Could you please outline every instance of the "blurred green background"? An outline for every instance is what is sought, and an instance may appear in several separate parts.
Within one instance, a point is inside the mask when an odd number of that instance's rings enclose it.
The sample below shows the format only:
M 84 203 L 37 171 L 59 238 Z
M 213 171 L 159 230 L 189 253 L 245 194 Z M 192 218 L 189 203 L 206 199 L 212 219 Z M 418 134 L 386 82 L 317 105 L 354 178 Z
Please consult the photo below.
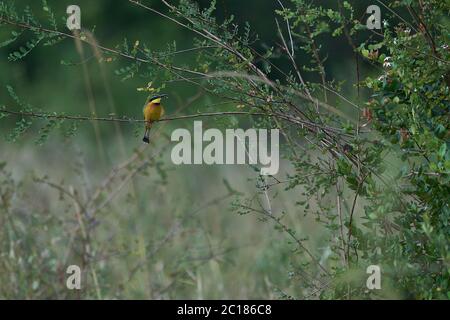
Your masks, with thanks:
M 169 138 L 173 129 L 183 127 L 192 130 L 193 120 L 157 124 L 152 133 L 152 144 L 147 148 L 141 147 L 142 126 L 127 124 L 98 123 L 99 134 L 96 138 L 93 123 L 81 123 L 74 138 L 64 139 L 61 134 L 52 133 L 43 147 L 35 144 L 40 126 L 39 120 L 16 144 L 0 139 L 0 162 L 5 162 L 1 179 L 4 190 L 11 186 L 12 202 L 1 219 L 4 225 L 2 255 L 8 261 L 0 265 L 0 298 L 47 298 L 276 298 L 298 294 L 302 287 L 292 270 L 299 263 L 286 236 L 274 229 L 270 223 L 262 223 L 255 215 L 240 216 L 229 210 L 235 193 L 230 195 L 230 189 L 250 195 L 256 192 L 255 183 L 256 174 L 249 166 L 174 166 L 170 160 L 171 143 Z M 23 101 L 43 110 L 85 115 L 95 112 L 98 116 L 115 115 L 140 118 L 147 94 L 137 90 L 155 79 L 136 77 L 123 82 L 113 71 L 125 63 L 120 58 L 110 63 L 99 63 L 90 47 L 85 45 L 82 56 L 77 50 L 73 40 L 65 40 L 56 46 L 39 47 L 20 62 L 8 62 L 7 55 L 22 44 L 21 40 L 12 47 L 0 48 L 0 103 L 9 106 L 15 106 L 5 87 L 9 84 Z M 162 49 L 175 42 L 178 50 L 191 49 L 193 38 L 191 33 L 164 19 L 124 1 L 62 1 L 48 0 L 57 17 L 64 17 L 67 5 L 76 4 L 81 7 L 82 27 L 94 31 L 94 37 L 99 44 L 113 48 L 126 38 L 131 45 L 137 40 L 144 42 L 153 50 Z M 240 25 L 248 21 L 260 39 L 254 46 L 259 50 L 277 43 L 274 10 L 279 7 L 276 1 L 218 0 L 218 20 L 233 14 Z M 301 236 L 310 237 L 309 246 L 318 252 L 326 252 L 326 239 L 322 239 L 320 226 L 295 207 L 296 191 L 283 192 L 274 204 L 274 210 L 287 212 L 286 223 Z M 191 114 L 218 99 L 204 95 L 184 107 L 198 92 L 197 88 L 182 82 L 168 83 L 164 91 L 171 96 L 165 103 L 166 115 Z M 347 95 L 355 96 L 354 58 L 345 43 L 331 42 L 322 50 L 328 54 L 329 79 L 346 80 Z M 83 201 L 108 182 L 107 191 L 99 197 L 100 208 L 86 225 L 89 239 L 83 239 L 76 216 L 76 206 L 70 198 L 52 184 L 73 192 Z M 82 291 L 70 291 L 65 288 L 65 268 L 71 264 L 83 265 Z M 41 3 L 35 1 L 17 1 L 18 9 L 29 4 L 37 16 L 43 16 Z M 0 121 L 1 135 L 7 135 L 14 125 L 12 118 Z M 195 52 L 178 55 L 176 62 L 180 64 L 195 62 Z M 130 165 L 112 172 L 136 153 L 141 154 Z M 290 169 L 288 162 L 283 162 L 278 177 L 283 178 Z M 6 39 L 13 28 L 1 27 L 0 39 Z M 163 6 L 156 0 L 145 3 L 164 12 Z M 363 16 L 367 1 L 358 1 L 357 8 Z M 204 127 L 215 127 L 215 119 L 204 119 Z M 90 251 L 88 262 L 84 261 L 87 243 Z M 280 61 L 279 66 L 288 68 L 287 61 Z M 113 182 L 105 179 L 116 173 Z M 152 86 L 161 85 L 157 79 Z M 103 208 L 102 201 L 108 201 Z

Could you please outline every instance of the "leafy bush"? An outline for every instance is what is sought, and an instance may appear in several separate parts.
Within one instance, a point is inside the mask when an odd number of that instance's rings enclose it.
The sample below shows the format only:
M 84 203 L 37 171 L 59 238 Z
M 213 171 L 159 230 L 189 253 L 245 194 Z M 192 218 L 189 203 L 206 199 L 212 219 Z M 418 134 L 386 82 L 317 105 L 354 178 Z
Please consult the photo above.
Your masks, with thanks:
M 292 166 L 285 179 L 259 177 L 255 179 L 257 195 L 238 195 L 233 204 L 234 210 L 242 215 L 255 214 L 287 236 L 294 249 L 290 258 L 292 294 L 280 293 L 284 298 L 391 298 L 450 299 L 449 183 L 450 157 L 449 132 L 450 87 L 448 2 L 434 0 L 394 1 L 384 8 L 383 30 L 367 30 L 362 12 L 366 7 L 339 0 L 327 7 L 302 0 L 280 1 L 275 25 L 279 39 L 274 46 L 260 50 L 258 39 L 248 24 L 241 29 L 230 16 L 221 22 L 215 17 L 216 1 L 204 8 L 194 1 L 180 0 L 175 4 L 162 0 L 171 20 L 194 33 L 193 49 L 198 53 L 190 65 L 177 65 L 175 44 L 163 52 L 151 51 L 145 43 L 138 41 L 131 45 L 126 41 L 115 48 L 106 48 L 92 41 L 87 30 L 72 34 L 59 30 L 53 14 L 44 1 L 44 7 L 50 27 L 45 27 L 27 8 L 20 16 L 13 6 L 2 3 L 0 7 L 0 25 L 14 28 L 10 38 L 1 45 L 11 45 L 23 31 L 33 35 L 26 45 L 9 54 L 10 61 L 24 59 L 41 44 L 54 45 L 69 37 L 98 49 L 109 59 L 123 58 L 123 65 L 115 73 L 124 81 L 139 76 L 159 84 L 146 90 L 161 91 L 169 81 L 181 81 L 195 86 L 218 101 L 228 103 L 222 107 L 214 105 L 199 109 L 200 113 L 219 112 L 216 121 L 227 127 L 237 126 L 243 120 L 235 115 L 236 107 L 254 127 L 280 128 L 284 139 L 284 156 Z M 73 116 L 46 113 L 23 104 L 11 88 L 10 94 L 21 108 L 18 112 L 4 106 L 0 114 L 8 120 L 17 115 L 19 119 L 9 138 L 13 141 L 31 127 L 31 118 L 48 121 L 41 133 L 45 137 L 62 121 L 139 121 L 134 119 Z M 320 238 L 310 241 L 289 226 L 288 215 L 277 203 L 284 193 L 296 204 L 295 215 L 311 215 L 324 227 Z M 346 83 L 330 77 L 327 60 L 332 59 L 332 45 L 348 44 L 348 54 L 354 58 L 353 83 Z M 366 288 L 366 267 L 373 264 L 381 266 L 383 289 L 373 291 Z M 129 2 L 142 10 L 161 15 L 159 11 L 138 1 Z

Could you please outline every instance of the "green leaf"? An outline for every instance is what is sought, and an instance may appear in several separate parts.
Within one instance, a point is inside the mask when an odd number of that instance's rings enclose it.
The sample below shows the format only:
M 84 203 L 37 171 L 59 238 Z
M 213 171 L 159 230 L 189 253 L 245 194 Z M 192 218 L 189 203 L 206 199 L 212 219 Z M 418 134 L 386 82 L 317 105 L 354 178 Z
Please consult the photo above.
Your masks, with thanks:
M 17 40 L 18 38 L 22 33 L 23 32 L 18 33 L 14 31 L 12 32 L 13 38 L 11 38 L 0 43 L 0 48 L 5 47 Z
M 439 158 L 441 159 L 445 159 L 445 158 L 447 151 L 447 145 L 448 144 L 444 143 L 440 146 L 438 153 Z
M 369 50 L 365 49 L 362 50 L 362 54 L 365 58 L 369 58 L 369 52 L 370 54 Z

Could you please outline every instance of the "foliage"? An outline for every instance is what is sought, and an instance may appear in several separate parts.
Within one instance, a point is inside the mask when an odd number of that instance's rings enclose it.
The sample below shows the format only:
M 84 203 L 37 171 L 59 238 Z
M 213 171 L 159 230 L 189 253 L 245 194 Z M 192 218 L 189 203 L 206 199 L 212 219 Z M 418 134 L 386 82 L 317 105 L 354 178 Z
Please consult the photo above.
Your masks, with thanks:
M 236 127 L 244 122 L 225 112 L 241 109 L 249 116 L 244 119 L 254 127 L 280 128 L 284 138 L 284 155 L 291 165 L 284 180 L 277 177 L 255 176 L 256 194 L 229 193 L 236 197 L 232 208 L 241 215 L 255 214 L 261 221 L 271 224 L 287 238 L 292 255 L 279 261 L 289 265 L 290 294 L 280 291 L 283 298 L 391 298 L 450 299 L 450 226 L 449 191 L 450 149 L 449 137 L 450 85 L 448 14 L 450 10 L 447 2 L 429 0 L 392 2 L 382 32 L 366 30 L 364 18 L 359 18 L 359 8 L 347 1 L 338 1 L 327 7 L 302 0 L 278 1 L 276 29 L 279 40 L 272 46 L 261 47 L 249 24 L 239 27 L 232 15 L 221 22 L 215 17 L 217 3 L 213 0 L 207 8 L 189 0 L 181 0 L 176 3 L 162 1 L 171 21 L 194 33 L 193 46 L 196 56 L 188 63 L 178 64 L 179 51 L 173 42 L 165 50 L 154 51 L 142 41 L 131 43 L 126 39 L 114 48 L 106 48 L 93 42 L 87 29 L 71 35 L 59 29 L 55 15 L 44 0 L 42 9 L 46 13 L 48 28 L 26 7 L 22 15 L 10 4 L 0 3 L 0 25 L 16 28 L 0 46 L 12 45 L 25 31 L 33 37 L 9 55 L 10 62 L 25 59 L 40 45 L 54 45 L 66 38 L 73 38 L 102 52 L 104 60 L 124 58 L 115 74 L 124 82 L 139 76 L 149 82 L 147 91 L 161 91 L 168 83 L 179 81 L 192 85 L 222 104 L 211 104 L 198 109 L 199 114 L 216 111 L 225 113 L 217 121 L 222 127 Z M 23 104 L 10 87 L 10 96 L 21 109 L 16 113 L 9 113 L 5 106 L 0 114 L 8 120 L 15 115 L 20 118 L 9 136 L 9 141 L 15 141 L 32 126 L 32 120 L 44 120 L 37 143 L 41 145 L 52 130 L 79 118 L 62 114 L 49 114 Z M 327 46 L 334 41 L 348 44 L 349 55 L 354 57 L 356 82 L 350 84 L 352 97 L 347 96 L 349 85 L 331 77 L 327 68 L 332 57 Z M 291 194 L 297 208 L 290 214 L 313 216 L 324 232 L 316 239 L 310 239 L 289 226 L 289 214 L 277 204 L 284 194 Z M 366 290 L 365 267 L 379 264 L 383 272 L 383 289 L 379 291 Z M 129 1 L 140 9 L 162 16 L 159 11 L 137 1 Z M 167 179 L 160 162 L 155 165 L 163 180 Z M 411 18 L 408 22 L 398 12 L 408 12 Z M 116 120 L 135 121 L 124 116 Z

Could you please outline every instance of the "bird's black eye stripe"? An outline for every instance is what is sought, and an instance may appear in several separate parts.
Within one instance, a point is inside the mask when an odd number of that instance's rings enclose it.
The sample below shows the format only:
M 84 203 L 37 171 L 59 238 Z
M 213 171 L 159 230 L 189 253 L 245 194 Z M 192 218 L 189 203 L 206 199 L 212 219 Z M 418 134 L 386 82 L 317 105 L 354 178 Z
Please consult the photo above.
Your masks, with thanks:
M 149 102 L 150 100 L 150 102 L 154 100 L 159 98 L 163 98 L 169 96 L 166 94 L 162 94 L 160 95 L 156 95 L 150 98 Z

